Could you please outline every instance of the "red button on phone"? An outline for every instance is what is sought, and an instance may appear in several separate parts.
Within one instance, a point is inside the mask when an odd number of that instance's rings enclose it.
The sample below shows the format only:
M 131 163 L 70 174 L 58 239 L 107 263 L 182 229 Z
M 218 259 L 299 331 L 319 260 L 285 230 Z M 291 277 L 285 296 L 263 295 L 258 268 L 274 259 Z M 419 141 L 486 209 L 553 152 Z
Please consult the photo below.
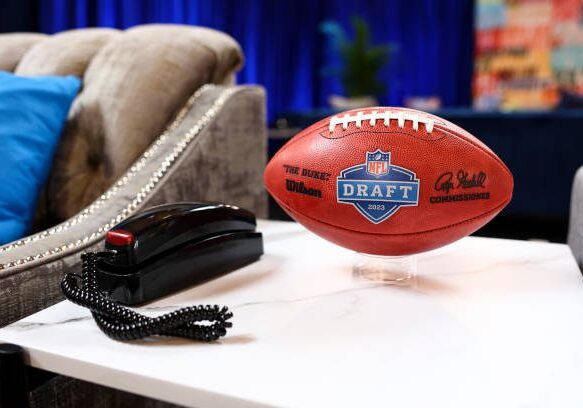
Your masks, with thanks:
M 106 233 L 106 241 L 113 245 L 119 246 L 130 245 L 134 243 L 135 239 L 134 235 L 130 232 L 122 229 L 116 230 L 111 230 Z

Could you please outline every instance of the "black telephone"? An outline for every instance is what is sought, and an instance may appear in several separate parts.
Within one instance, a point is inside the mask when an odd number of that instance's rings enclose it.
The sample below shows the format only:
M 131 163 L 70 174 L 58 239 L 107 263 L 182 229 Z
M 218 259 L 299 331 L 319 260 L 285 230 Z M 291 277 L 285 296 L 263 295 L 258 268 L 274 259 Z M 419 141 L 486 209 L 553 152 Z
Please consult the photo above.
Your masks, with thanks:
M 111 298 L 123 304 L 132 305 L 140 304 L 222 275 L 255 261 L 263 254 L 262 235 L 255 231 L 256 223 L 253 213 L 235 206 L 216 203 L 199 203 L 179 203 L 157 206 L 133 216 L 120 223 L 107 232 L 105 240 L 105 249 L 112 252 L 112 256 L 100 259 L 97 265 L 97 287 Z
M 116 340 L 135 340 L 153 335 L 176 336 L 205 341 L 215 340 L 225 335 L 232 315 L 228 308 L 216 306 L 198 306 L 186 307 L 158 317 L 145 316 L 118 304 L 134 305 L 150 301 L 232 271 L 257 260 L 263 253 L 262 234 L 255 231 L 256 223 L 253 213 L 235 206 L 217 203 L 194 202 L 190 203 L 178 203 L 156 206 L 130 217 L 107 232 L 105 240 L 105 251 L 97 253 L 90 252 L 82 255 L 82 274 L 67 273 L 60 285 L 68 300 L 90 309 L 97 324 L 104 333 Z

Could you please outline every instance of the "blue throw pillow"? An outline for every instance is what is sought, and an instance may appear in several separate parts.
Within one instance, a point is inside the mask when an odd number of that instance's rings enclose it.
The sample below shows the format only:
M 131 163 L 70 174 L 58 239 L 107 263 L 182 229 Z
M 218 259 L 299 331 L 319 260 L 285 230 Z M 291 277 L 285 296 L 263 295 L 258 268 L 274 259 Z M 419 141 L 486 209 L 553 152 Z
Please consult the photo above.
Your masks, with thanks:
M 80 87 L 80 79 L 71 76 L 65 77 L 50 76 L 22 77 L 0 71 L 0 245 L 18 239 L 26 234 L 33 218 L 39 192 L 45 182 L 51 167 L 56 148 L 71 105 Z

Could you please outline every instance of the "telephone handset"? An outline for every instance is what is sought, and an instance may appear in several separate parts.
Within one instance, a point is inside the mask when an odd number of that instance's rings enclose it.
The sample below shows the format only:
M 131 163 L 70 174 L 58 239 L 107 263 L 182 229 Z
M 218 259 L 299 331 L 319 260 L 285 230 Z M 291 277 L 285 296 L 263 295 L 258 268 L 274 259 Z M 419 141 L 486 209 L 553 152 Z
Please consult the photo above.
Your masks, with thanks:
M 113 252 L 113 256 L 98 261 L 97 282 L 99 289 L 108 293 L 111 298 L 121 303 L 131 305 L 140 304 L 219 276 L 257 260 L 263 254 L 262 235 L 255 231 L 256 223 L 253 213 L 235 206 L 216 203 L 176 203 L 154 207 L 127 219 L 114 227 L 106 234 L 105 249 Z

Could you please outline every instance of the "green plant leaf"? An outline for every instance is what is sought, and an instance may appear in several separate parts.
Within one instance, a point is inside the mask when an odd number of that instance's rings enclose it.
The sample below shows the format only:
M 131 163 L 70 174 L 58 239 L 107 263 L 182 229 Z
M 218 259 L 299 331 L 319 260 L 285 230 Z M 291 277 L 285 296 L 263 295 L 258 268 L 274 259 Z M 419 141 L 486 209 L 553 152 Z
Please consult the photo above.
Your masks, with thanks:
M 361 96 L 378 96 L 387 91 L 387 85 L 377 79 L 381 69 L 389 63 L 392 55 L 397 49 L 396 44 L 390 43 L 374 45 L 370 45 L 370 29 L 365 20 L 358 16 L 352 16 L 351 23 L 355 36 L 349 41 L 341 26 L 336 22 L 327 21 L 320 25 L 320 30 L 331 39 L 342 61 L 342 66 L 338 71 L 326 67 L 326 72 L 338 75 L 344 89 L 346 96 L 352 97 Z

